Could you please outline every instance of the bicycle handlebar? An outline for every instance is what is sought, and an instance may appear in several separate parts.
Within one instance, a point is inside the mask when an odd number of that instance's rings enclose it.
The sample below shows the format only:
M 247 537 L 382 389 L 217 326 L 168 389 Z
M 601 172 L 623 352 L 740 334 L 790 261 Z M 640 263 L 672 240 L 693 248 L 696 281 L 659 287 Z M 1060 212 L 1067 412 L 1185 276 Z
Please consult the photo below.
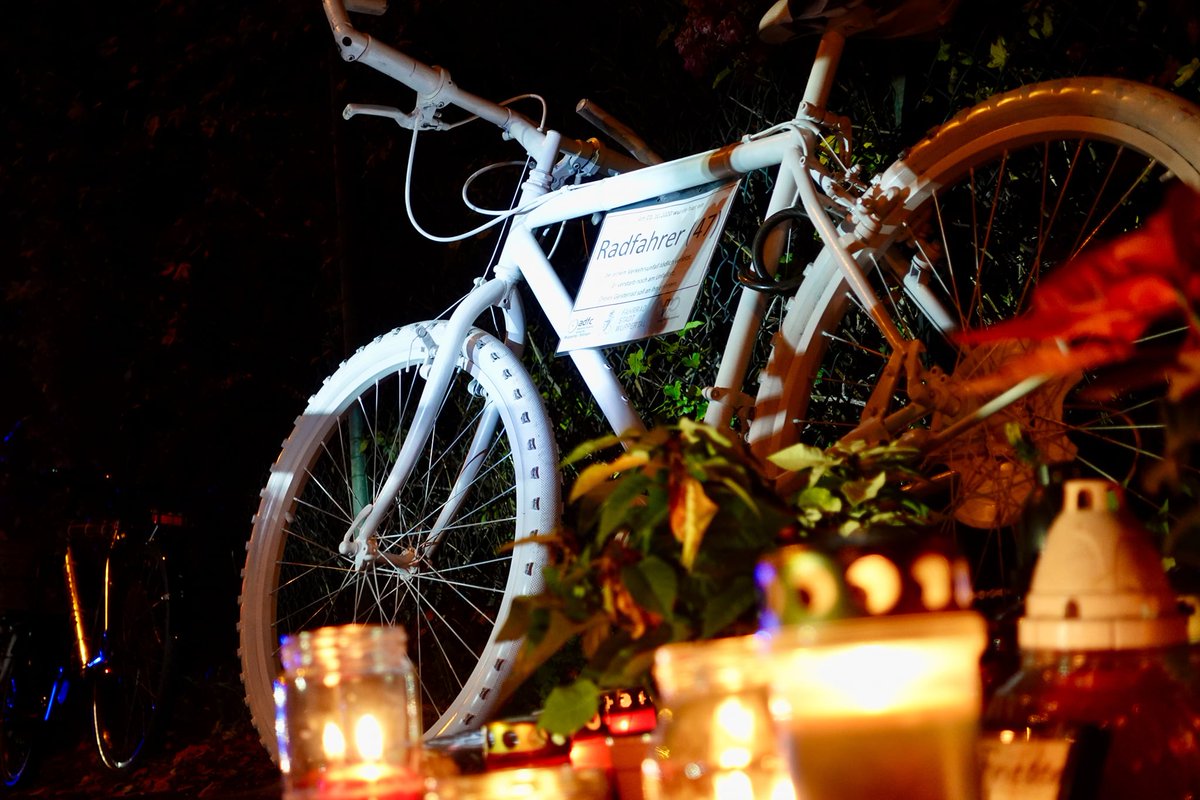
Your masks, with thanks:
M 418 96 L 413 122 L 414 130 L 437 128 L 436 114 L 447 105 L 453 105 L 500 128 L 506 137 L 517 141 L 548 173 L 552 165 L 540 163 L 548 156 L 544 151 L 559 138 L 540 129 L 535 123 L 518 112 L 460 89 L 443 68 L 427 65 L 355 28 L 349 18 L 345 0 L 321 0 L 336 43 L 346 61 L 363 63 L 416 91 Z M 641 168 L 641 163 L 610 150 L 594 139 L 583 141 L 564 138 L 555 144 L 555 152 L 577 157 L 595 165 L 596 169 L 613 174 Z
M 377 16 L 384 14 L 387 10 L 388 4 L 388 0 L 344 0 L 346 9 L 351 12 L 362 13 Z

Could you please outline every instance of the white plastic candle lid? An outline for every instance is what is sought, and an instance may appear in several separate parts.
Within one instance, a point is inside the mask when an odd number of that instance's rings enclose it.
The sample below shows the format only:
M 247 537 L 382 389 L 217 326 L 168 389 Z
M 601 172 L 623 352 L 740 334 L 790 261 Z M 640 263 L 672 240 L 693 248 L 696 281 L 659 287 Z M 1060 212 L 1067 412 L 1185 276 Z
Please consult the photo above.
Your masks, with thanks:
M 1186 618 L 1180 613 L 1178 602 L 1167 581 L 1159 554 L 1144 528 L 1127 512 L 1122 487 L 1104 480 L 1072 480 L 1064 485 L 1063 507 L 1048 531 L 1045 547 L 1036 566 L 1018 630 L 1018 643 L 1022 650 L 1122 650 L 1171 646 L 1186 642 Z

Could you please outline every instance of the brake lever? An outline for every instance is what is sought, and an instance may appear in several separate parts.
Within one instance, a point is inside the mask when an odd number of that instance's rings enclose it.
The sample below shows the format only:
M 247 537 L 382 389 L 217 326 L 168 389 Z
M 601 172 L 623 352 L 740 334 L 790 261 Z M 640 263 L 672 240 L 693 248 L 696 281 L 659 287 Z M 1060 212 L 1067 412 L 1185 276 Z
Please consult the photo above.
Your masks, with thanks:
M 404 128 L 411 130 L 448 130 L 449 126 L 434 116 L 421 113 L 421 108 L 407 113 L 394 107 L 371 104 L 350 103 L 346 105 L 342 113 L 343 118 L 347 120 L 359 115 L 383 117 L 391 119 Z

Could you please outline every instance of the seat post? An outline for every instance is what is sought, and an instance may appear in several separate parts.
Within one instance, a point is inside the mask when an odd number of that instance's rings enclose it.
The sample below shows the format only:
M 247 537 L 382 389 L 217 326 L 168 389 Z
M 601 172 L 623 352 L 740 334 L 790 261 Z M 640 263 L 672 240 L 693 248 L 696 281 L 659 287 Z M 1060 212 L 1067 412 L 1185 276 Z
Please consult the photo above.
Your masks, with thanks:
M 837 27 L 830 27 L 823 34 L 818 46 L 813 65 L 803 97 L 803 102 L 812 108 L 825 109 L 845 44 L 845 36 Z

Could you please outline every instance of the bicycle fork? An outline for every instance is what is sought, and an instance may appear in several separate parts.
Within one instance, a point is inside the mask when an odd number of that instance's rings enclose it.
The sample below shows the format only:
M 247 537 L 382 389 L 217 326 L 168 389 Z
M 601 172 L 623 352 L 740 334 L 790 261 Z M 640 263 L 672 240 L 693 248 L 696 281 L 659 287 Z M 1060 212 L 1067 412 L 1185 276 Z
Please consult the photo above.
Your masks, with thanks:
M 340 554 L 354 558 L 354 571 L 364 572 L 370 563 L 382 560 L 397 567 L 408 568 L 420 559 L 428 558 L 441 539 L 446 528 L 457 513 L 477 475 L 489 442 L 499 422 L 499 411 L 493 402 L 489 402 L 476 426 L 468 456 L 464 461 L 447 500 L 428 534 L 418 545 L 398 554 L 381 553 L 375 544 L 380 524 L 400 490 L 412 476 L 422 450 L 428 442 L 437 416 L 448 393 L 459 359 L 470 356 L 461 350 L 476 319 L 491 307 L 504 307 L 512 323 L 507 327 L 511 330 L 523 330 L 523 316 L 513 290 L 514 280 L 498 277 L 479 283 L 463 300 L 446 323 L 441 346 L 435 348 L 413 421 L 392 467 L 382 487 L 373 499 L 367 499 L 365 486 L 356 487 L 356 493 L 363 504 L 339 546 Z

